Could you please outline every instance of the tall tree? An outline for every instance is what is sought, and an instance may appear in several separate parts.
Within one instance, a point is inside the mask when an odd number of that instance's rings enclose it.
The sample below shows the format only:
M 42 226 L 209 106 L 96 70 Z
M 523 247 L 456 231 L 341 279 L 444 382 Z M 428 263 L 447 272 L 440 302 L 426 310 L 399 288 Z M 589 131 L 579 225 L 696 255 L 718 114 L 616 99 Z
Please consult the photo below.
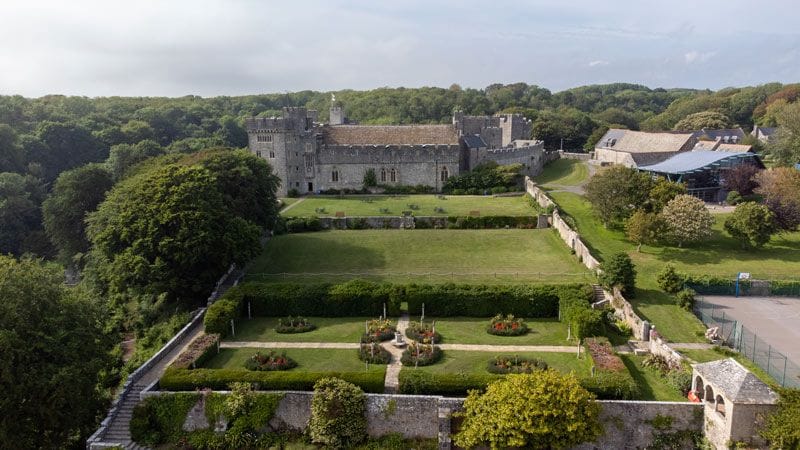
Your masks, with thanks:
M 103 200 L 107 191 L 112 187 L 113 183 L 110 172 L 102 164 L 94 163 L 64 172 L 57 178 L 50 196 L 43 202 L 43 218 L 45 230 L 53 245 L 58 249 L 60 258 L 66 264 L 78 253 L 85 253 L 89 248 L 89 242 L 85 234 L 85 218 L 87 213 L 94 211 Z
M 763 196 L 765 203 L 773 213 L 778 228 L 783 231 L 795 231 L 800 225 L 800 171 L 785 166 L 759 172 L 754 178 L 760 186 L 754 191 Z
M 711 228 L 714 223 L 714 218 L 705 206 L 704 202 L 697 198 L 690 195 L 678 195 L 664 207 L 661 213 L 663 219 L 667 225 L 669 230 L 668 237 L 680 247 L 685 243 L 692 243 L 701 241 L 711 235 Z
M 39 179 L 29 175 L 5 172 L 0 174 L 0 254 L 10 253 L 15 255 L 30 252 L 42 255 L 47 251 L 36 242 L 44 237 L 42 231 L 40 205 L 44 196 L 44 189 Z
M 725 220 L 724 225 L 725 230 L 735 239 L 739 240 L 743 249 L 754 248 L 760 248 L 769 241 L 776 228 L 773 215 L 767 206 L 762 205 L 752 202 L 746 202 L 737 205 L 733 213 Z
M 792 165 L 800 163 L 800 102 L 790 104 L 783 108 L 777 118 L 779 130 L 775 142 L 768 145 L 768 150 L 771 156 L 781 165 Z
M 58 266 L 48 266 L 31 259 L 16 260 L 0 255 L 0 380 L 0 448 L 59 448 L 80 447 L 83 441 L 96 426 L 97 417 L 105 403 L 98 389 L 98 374 L 107 364 L 111 346 L 102 329 L 103 315 L 97 301 L 76 288 L 66 288 L 63 283 L 63 272 Z
M 642 207 L 647 203 L 653 182 L 649 176 L 634 169 L 621 166 L 613 166 L 594 175 L 586 186 L 586 196 L 592 205 L 594 211 L 606 226 L 620 225 L 626 219 L 637 209 Z
M 729 170 L 725 175 L 722 184 L 725 189 L 729 191 L 735 191 L 742 195 L 751 195 L 758 184 L 755 178 L 756 175 L 761 169 L 753 165 L 747 164 L 743 164 Z
M 688 131 L 699 130 L 704 128 L 709 129 L 721 129 L 728 128 L 732 125 L 730 119 L 725 115 L 717 111 L 704 111 L 692 114 L 685 117 L 675 124 L 673 129 L 677 131 Z

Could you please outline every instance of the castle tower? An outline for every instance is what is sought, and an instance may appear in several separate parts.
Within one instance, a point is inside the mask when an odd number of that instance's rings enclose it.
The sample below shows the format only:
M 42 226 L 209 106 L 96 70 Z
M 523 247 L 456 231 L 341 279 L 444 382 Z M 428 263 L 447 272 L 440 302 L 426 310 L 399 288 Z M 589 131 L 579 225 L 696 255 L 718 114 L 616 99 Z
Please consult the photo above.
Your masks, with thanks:
M 344 112 L 342 107 L 336 102 L 335 98 L 335 94 L 331 94 L 331 103 L 329 121 L 329 125 L 343 125 L 345 122 Z

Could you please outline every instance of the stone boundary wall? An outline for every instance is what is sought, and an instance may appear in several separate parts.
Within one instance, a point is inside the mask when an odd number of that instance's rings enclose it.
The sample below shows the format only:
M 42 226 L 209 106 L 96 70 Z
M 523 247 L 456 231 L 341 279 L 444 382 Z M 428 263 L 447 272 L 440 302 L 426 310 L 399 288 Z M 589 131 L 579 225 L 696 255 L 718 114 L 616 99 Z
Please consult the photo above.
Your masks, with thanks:
M 703 405 L 699 403 L 678 402 L 626 401 L 600 400 L 601 409 L 600 418 L 605 432 L 596 442 L 579 445 L 575 450 L 647 448 L 652 445 L 657 431 L 652 424 L 653 418 L 672 417 L 671 431 L 686 430 L 702 433 L 703 421 Z M 464 399 L 421 395 L 366 394 L 367 433 L 371 436 L 376 437 L 398 432 L 407 438 L 417 438 L 439 439 L 439 448 L 451 449 L 450 438 L 452 413 L 463 409 Z M 310 418 L 313 392 L 285 391 L 282 399 L 269 425 L 274 428 L 304 430 Z M 168 391 L 149 391 L 141 393 L 144 397 L 176 394 Z M 228 391 L 214 391 L 223 394 Z
M 447 229 L 449 222 L 447 216 L 362 216 L 360 217 L 321 217 L 319 220 L 323 229 L 345 230 L 366 229 L 416 229 L 418 223 L 425 223 L 427 229 Z M 530 228 L 543 228 L 546 226 L 537 226 L 536 214 L 531 214 L 533 226 Z M 466 219 L 468 216 L 462 216 Z
M 584 161 L 588 161 L 592 159 L 593 152 L 583 153 L 559 151 L 560 157 L 562 159 L 571 159 Z
M 650 334 L 649 332 L 650 326 L 635 313 L 632 306 L 622 295 L 618 288 L 614 288 L 611 297 L 611 303 L 616 312 L 616 316 L 624 321 L 631 328 L 635 338 L 639 340 L 648 341 Z M 609 295 L 606 291 L 607 298 Z
M 539 204 L 543 209 L 553 208 L 553 212 L 551 222 L 552 227 L 556 229 L 563 241 L 575 252 L 581 263 L 591 270 L 596 272 L 598 270 L 599 262 L 591 253 L 588 247 L 582 241 L 578 233 L 574 230 L 561 218 L 556 203 L 527 176 L 525 182 L 526 192 L 532 196 Z
M 651 329 L 649 339 L 649 349 L 652 354 L 659 355 L 665 358 L 669 363 L 671 365 L 679 368 L 683 360 L 683 356 L 668 345 L 668 343 L 661 338 L 655 330 Z

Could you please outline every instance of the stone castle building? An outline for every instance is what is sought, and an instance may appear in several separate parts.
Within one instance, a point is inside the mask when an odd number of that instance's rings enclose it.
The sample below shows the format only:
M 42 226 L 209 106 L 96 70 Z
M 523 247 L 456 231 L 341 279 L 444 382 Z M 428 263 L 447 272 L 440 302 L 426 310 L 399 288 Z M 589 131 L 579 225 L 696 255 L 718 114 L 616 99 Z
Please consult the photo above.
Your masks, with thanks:
M 317 122 L 317 112 L 300 107 L 283 108 L 282 117 L 254 117 L 246 120 L 250 151 L 269 162 L 282 183 L 277 195 L 286 195 L 292 188 L 301 194 L 312 193 L 330 189 L 361 189 L 366 171 L 373 170 L 379 185 L 426 185 L 439 192 L 447 178 L 470 170 L 489 160 L 502 165 L 522 163 L 524 175 L 535 176 L 540 172 L 545 162 L 543 142 L 531 140 L 531 122 L 517 113 L 491 116 L 468 116 L 459 112 L 455 113 L 451 124 L 433 125 L 347 125 L 342 106 L 331 106 L 329 125 Z

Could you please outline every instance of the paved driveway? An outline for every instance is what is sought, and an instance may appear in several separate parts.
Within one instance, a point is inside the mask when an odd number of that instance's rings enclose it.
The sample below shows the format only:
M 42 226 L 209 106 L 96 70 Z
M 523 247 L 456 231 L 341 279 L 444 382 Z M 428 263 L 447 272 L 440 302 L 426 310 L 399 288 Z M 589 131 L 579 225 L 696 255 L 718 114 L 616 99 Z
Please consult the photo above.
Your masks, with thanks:
M 719 310 L 724 311 L 726 316 L 731 317 L 738 321 L 764 341 L 785 355 L 796 364 L 800 364 L 800 299 L 785 297 L 761 297 L 745 296 L 737 298 L 730 296 L 702 296 L 703 301 L 707 304 L 713 304 L 717 310 L 714 316 L 719 316 Z

